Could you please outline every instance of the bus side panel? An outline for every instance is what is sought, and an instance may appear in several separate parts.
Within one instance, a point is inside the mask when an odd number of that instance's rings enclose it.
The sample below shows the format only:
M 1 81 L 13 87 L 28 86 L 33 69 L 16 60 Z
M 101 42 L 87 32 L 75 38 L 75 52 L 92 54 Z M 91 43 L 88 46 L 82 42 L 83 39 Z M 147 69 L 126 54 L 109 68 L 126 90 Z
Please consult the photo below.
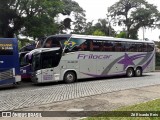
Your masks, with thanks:
M 145 73 L 150 72 L 154 72 L 155 70 L 155 52 L 150 53 L 152 56 L 146 60 L 146 62 L 143 66 L 143 72 Z
M 16 82 L 20 82 L 21 81 L 20 68 L 19 58 L 19 54 L 18 51 L 19 53 L 18 48 L 18 41 L 15 37 L 13 40 L 14 48 L 14 53 L 13 58 L 14 56 L 14 64 L 15 78 Z
M 0 86 L 10 84 L 16 83 L 14 82 L 16 81 L 15 78 L 11 78 L 11 79 L 0 80 Z
M 76 74 L 78 79 L 79 77 L 80 79 L 79 70 L 79 60 L 77 60 L 77 53 L 68 53 L 64 55 L 64 57 L 63 55 L 59 64 L 60 74 L 60 80 L 63 80 L 64 74 L 68 71 L 74 71 Z
M 83 59 L 79 60 L 80 62 L 80 69 L 79 67 L 80 74 L 80 78 L 89 78 L 94 77 L 89 75 L 90 74 L 97 74 L 97 70 L 96 72 L 97 68 L 97 65 L 96 67 L 97 61 L 98 60 L 91 60 L 93 59 L 90 60 Z M 85 74 L 86 73 L 88 74 Z

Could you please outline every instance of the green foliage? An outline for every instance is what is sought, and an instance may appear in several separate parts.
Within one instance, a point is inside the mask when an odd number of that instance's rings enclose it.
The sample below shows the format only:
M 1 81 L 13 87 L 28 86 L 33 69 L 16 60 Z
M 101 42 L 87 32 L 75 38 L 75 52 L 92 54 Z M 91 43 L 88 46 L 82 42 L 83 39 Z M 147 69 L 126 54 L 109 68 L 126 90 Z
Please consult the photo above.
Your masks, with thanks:
M 33 36 L 31 37 L 37 38 L 50 35 L 50 34 L 54 34 L 57 33 L 58 26 L 59 25 L 55 23 L 52 19 L 53 18 L 48 18 L 48 17 L 44 15 L 43 17 L 43 15 L 39 17 L 34 16 L 29 18 L 26 18 L 26 22 L 23 24 L 27 27 L 26 28 L 23 32 L 22 31 L 23 35 L 29 36 Z
M 64 25 L 63 23 L 64 27 L 61 29 L 71 29 L 71 23 L 72 21 L 72 25 L 75 27 L 72 29 L 73 31 L 72 33 L 76 34 L 80 34 L 84 32 L 84 28 L 86 24 L 85 11 L 84 12 L 83 8 L 80 7 L 78 3 L 72 0 L 62 0 L 64 4 L 64 6 L 62 14 L 65 15 L 73 15 L 71 16 L 75 18 L 71 20 L 71 18 L 66 18 L 64 22 L 63 21 Z
M 126 38 L 127 36 L 126 37 L 126 32 L 122 32 L 124 31 L 121 32 L 115 36 L 118 38 Z
M 88 35 L 92 35 L 95 30 L 96 30 L 93 24 L 93 21 L 91 22 L 86 23 L 84 30 L 84 33 L 82 34 Z
M 100 36 L 105 36 L 105 33 L 100 30 L 95 30 L 93 33 L 93 35 Z
M 51 34 L 59 33 L 63 30 L 66 29 L 70 29 L 71 23 L 72 21 L 73 23 L 75 32 L 80 32 L 84 31 L 83 29 L 85 22 L 85 11 L 81 8 L 77 2 L 70 0 L 1 0 L 0 3 L 0 37 L 14 37 L 14 35 L 23 34 L 23 35 L 33 37 L 34 39 L 37 38 L 50 35 Z M 55 17 L 56 17 L 61 13 L 64 15 L 73 15 L 74 17 L 74 21 L 69 18 L 65 19 L 65 21 L 60 24 L 55 21 Z
M 61 0 L 1 0 L 0 3 L 0 27 L 0 36 L 5 37 L 12 37 L 16 34 L 20 34 L 21 33 L 25 35 L 30 36 L 35 38 L 46 34 L 47 33 L 54 33 L 55 31 L 56 23 L 55 25 L 54 17 L 56 17 L 56 15 L 62 11 L 62 4 Z
M 115 3 L 115 4 L 110 7 L 109 7 L 108 11 L 111 17 L 114 18 L 115 22 L 116 23 L 120 26 L 121 25 L 125 25 L 126 27 L 127 34 L 127 38 L 137 39 L 137 31 L 142 27 L 156 27 L 155 23 L 160 20 L 160 14 L 158 10 L 157 11 L 157 7 L 152 4 L 150 4 L 144 0 L 119 0 L 119 1 Z
M 105 19 L 100 19 L 99 18 L 98 23 L 95 24 L 95 28 L 100 30 L 105 33 L 106 36 L 113 36 L 114 32 L 113 28 L 111 28 L 109 21 L 108 21 Z
M 93 21 L 91 22 L 89 22 L 86 24 L 84 34 L 90 35 L 94 34 L 94 32 L 98 30 L 99 31 L 100 31 L 106 36 L 115 36 L 115 31 L 114 30 L 110 25 L 109 21 L 108 21 L 105 19 L 99 19 L 97 23 L 94 25 L 93 26 Z
M 18 47 L 19 51 L 20 49 L 28 44 L 32 43 L 34 41 L 30 41 L 29 39 L 18 39 Z

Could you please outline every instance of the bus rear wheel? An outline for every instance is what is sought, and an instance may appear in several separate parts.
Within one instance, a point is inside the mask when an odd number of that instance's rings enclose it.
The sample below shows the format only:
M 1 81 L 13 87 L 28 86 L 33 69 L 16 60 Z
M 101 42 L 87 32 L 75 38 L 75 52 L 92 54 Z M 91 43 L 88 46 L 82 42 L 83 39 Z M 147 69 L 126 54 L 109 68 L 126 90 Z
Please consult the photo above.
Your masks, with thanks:
M 136 68 L 135 72 L 135 76 L 138 77 L 142 76 L 142 70 L 139 66 L 138 68 Z
M 65 73 L 64 78 L 64 82 L 67 83 L 71 83 L 75 82 L 77 78 L 76 79 L 76 74 L 74 72 L 70 71 L 69 71 Z
M 132 68 L 128 68 L 126 72 L 126 76 L 129 77 L 133 77 L 134 75 L 134 69 Z

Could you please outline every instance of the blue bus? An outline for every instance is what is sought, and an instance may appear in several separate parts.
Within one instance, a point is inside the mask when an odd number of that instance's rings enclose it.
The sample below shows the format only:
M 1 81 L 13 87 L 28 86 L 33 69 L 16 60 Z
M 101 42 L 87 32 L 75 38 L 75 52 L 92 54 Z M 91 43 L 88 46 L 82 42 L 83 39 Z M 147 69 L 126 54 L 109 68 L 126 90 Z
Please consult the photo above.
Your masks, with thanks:
M 5 85 L 12 84 L 16 84 L 20 82 L 21 81 L 20 70 L 19 60 L 18 49 L 18 43 L 16 38 L 0 38 L 0 86 Z
M 31 59 L 30 61 L 27 57 L 27 53 L 28 53 L 33 50 L 37 48 L 40 48 L 45 40 L 46 39 L 44 36 L 43 38 L 39 38 L 38 41 L 32 43 L 25 46 L 21 48 L 19 54 L 20 68 L 21 78 L 24 79 L 31 79 L 31 71 L 32 73 L 31 66 Z
M 30 79 L 31 77 L 31 65 L 29 61 L 30 60 L 26 60 L 28 59 L 24 56 L 30 51 L 26 51 L 24 52 L 20 52 L 19 55 L 20 67 L 21 79 Z

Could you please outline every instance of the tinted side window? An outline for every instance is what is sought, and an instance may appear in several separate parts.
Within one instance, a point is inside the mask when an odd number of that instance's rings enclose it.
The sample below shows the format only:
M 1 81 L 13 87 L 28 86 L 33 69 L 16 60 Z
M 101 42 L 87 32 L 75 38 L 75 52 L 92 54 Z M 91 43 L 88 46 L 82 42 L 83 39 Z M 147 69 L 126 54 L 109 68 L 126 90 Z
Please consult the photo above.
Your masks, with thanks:
M 148 52 L 152 52 L 154 49 L 154 44 L 153 43 L 149 43 L 147 46 L 147 50 Z
M 143 43 L 143 47 L 142 50 L 143 52 L 147 52 L 147 45 L 148 47 L 147 43 Z
M 103 47 L 104 51 L 114 51 L 114 43 L 111 41 L 106 41 L 103 43 Z
M 102 42 L 102 41 L 97 40 L 94 40 L 90 41 L 90 50 L 93 51 L 103 51 Z
M 118 41 L 114 42 L 115 44 L 115 52 L 124 52 L 125 50 L 125 42 L 119 42 Z
M 90 42 L 91 41 L 87 40 L 79 46 L 77 46 L 78 51 L 89 51 L 90 50 L 89 46 Z
M 133 42 L 129 42 L 127 43 L 126 44 L 126 51 L 129 52 L 137 52 L 137 44 Z
M 143 52 L 143 43 L 136 43 L 137 47 L 137 52 Z

